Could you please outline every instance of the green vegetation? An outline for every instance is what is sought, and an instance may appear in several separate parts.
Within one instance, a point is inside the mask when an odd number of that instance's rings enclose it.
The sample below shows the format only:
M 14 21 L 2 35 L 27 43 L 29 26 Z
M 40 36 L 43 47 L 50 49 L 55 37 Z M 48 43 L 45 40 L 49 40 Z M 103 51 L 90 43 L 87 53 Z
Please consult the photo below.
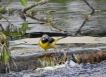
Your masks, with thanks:
M 24 34 L 28 28 L 28 23 L 26 22 L 23 23 L 21 29 L 18 29 L 15 25 L 11 24 L 11 22 L 7 20 L 9 19 L 6 19 L 6 17 L 2 15 L 2 13 L 9 12 L 9 13 L 13 11 L 10 9 L 7 10 L 6 8 L 9 4 L 13 2 L 13 0 L 9 0 L 9 1 L 3 8 L 1 4 L 0 11 L 0 20 L 3 19 L 5 19 L 8 23 L 7 29 L 5 30 L 2 26 L 2 24 L 0 24 L 0 26 L 2 30 L 3 33 L 8 36 L 13 37 L 17 37 L 18 38 Z M 23 4 L 22 5 L 26 7 L 27 5 L 27 0 L 21 0 L 19 1 Z
M 19 1 L 23 4 L 22 5 L 26 7 L 27 5 L 27 0 L 21 0 Z

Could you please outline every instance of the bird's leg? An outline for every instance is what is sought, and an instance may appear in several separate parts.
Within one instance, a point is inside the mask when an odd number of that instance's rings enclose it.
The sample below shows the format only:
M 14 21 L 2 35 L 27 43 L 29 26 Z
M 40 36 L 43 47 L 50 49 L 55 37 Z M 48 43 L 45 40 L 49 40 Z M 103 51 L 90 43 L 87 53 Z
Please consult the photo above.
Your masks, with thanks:
M 46 51 L 45 56 L 46 58 L 47 54 L 47 50 L 45 48 L 45 53 Z

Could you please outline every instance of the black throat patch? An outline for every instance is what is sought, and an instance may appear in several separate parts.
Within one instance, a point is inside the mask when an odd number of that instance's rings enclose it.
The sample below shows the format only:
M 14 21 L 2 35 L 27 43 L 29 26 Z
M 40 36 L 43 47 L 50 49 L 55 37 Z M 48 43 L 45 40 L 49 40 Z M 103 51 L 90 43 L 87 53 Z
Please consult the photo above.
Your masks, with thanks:
M 55 42 L 54 41 L 54 38 L 49 37 L 49 38 L 48 42 L 51 43 Z
M 46 38 L 41 38 L 41 42 L 43 43 L 47 43 L 48 41 L 48 39 Z

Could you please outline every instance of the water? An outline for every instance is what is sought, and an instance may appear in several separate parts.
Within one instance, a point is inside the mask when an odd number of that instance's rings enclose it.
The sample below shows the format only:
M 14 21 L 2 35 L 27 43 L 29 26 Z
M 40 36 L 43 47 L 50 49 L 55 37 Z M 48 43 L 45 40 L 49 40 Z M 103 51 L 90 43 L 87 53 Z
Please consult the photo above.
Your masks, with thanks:
M 35 15 L 38 17 L 43 18 L 47 17 L 47 12 L 50 11 L 56 11 L 52 13 L 52 15 L 55 21 L 54 26 L 56 26 L 56 27 L 69 32 L 70 34 L 70 32 L 75 34 L 75 33 L 79 28 L 82 24 L 85 19 L 85 14 L 89 14 L 91 13 L 91 9 L 89 8 L 83 0 L 57 0 L 59 1 L 49 0 L 51 1 L 43 5 L 35 7 L 35 8 L 32 9 L 40 12 L 38 13 L 40 14 Z M 88 2 L 96 11 L 92 16 L 90 20 L 87 21 L 85 25 L 82 29 L 82 33 L 85 33 L 87 35 L 92 35 L 96 33 L 96 35 L 102 36 L 104 35 L 105 37 L 106 25 L 105 27 L 106 21 L 105 22 L 106 18 L 105 20 L 106 13 L 105 9 L 106 5 L 106 2 L 103 0 L 99 1 L 97 0 L 87 0 Z M 21 3 L 16 0 L 17 1 L 12 2 L 7 8 L 10 8 L 15 9 L 15 14 L 10 16 L 9 17 L 6 13 L 4 16 L 8 18 L 11 23 L 18 27 L 22 27 L 21 26 L 23 22 L 23 20 L 19 17 L 19 13 L 18 10 L 23 9 L 25 8 L 21 5 Z M 34 23 L 27 25 L 32 29 L 28 30 L 27 29 L 27 33 L 36 32 L 59 32 L 59 31 L 53 28 L 51 29 L 56 30 L 54 31 L 53 31 L 46 25 L 40 24 L 40 22 L 35 20 L 33 20 L 27 17 L 27 19 L 25 19 L 29 22 L 27 23 Z M 28 1 L 28 6 L 29 6 L 34 3 L 36 3 L 36 1 L 35 1 L 31 0 L 33 1 Z M 4 25 L 2 26 L 7 26 L 7 21 L 6 23 L 3 19 L 0 22 Z M 2 4 L 4 4 L 7 2 L 3 1 Z M 16 4 L 17 6 L 13 5 Z

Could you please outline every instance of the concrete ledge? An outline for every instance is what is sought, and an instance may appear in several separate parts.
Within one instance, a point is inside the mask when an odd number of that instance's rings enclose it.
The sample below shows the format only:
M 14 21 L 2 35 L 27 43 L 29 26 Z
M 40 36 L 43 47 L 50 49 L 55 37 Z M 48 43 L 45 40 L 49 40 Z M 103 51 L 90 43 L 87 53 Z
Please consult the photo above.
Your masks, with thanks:
M 67 37 L 58 41 L 57 44 L 68 43 L 106 43 L 106 37 L 90 37 L 86 36 L 88 37 L 85 36 L 83 37 Z M 40 38 L 25 38 L 27 39 L 22 39 L 19 41 L 25 41 L 27 45 L 28 44 L 38 44 L 38 42 Z M 61 38 L 59 37 L 53 37 L 56 38 Z

